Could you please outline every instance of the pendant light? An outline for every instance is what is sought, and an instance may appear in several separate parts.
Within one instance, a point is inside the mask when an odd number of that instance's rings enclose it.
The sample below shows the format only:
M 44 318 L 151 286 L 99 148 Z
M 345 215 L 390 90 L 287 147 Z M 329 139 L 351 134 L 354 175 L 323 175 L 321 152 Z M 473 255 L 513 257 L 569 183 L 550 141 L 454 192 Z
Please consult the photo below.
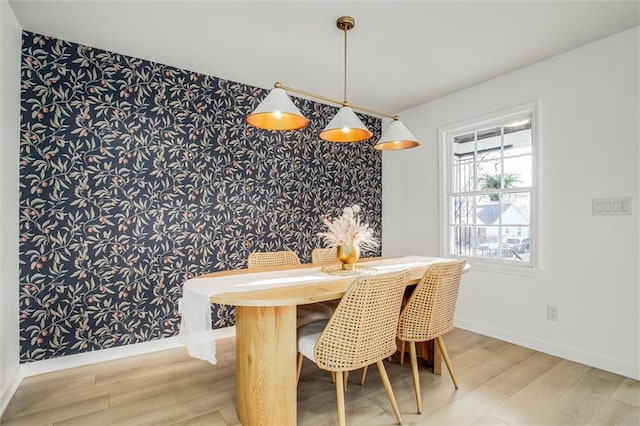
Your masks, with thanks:
M 310 122 L 304 117 L 282 88 L 274 88 L 246 120 L 250 124 L 256 127 L 269 130 L 293 130 L 303 128 Z
M 373 135 L 356 115 L 352 109 L 347 106 L 343 106 L 320 134 L 320 139 L 331 142 L 357 142 L 369 139 Z
M 354 18 L 347 16 L 343 16 L 338 19 L 336 23 L 338 29 L 342 30 L 344 34 L 344 78 L 342 107 L 339 111 L 320 134 L 320 139 L 332 142 L 357 142 L 369 139 L 373 135 L 356 115 L 353 110 L 349 105 L 347 99 L 347 32 L 353 28 L 355 24 Z
M 362 122 L 355 113 L 354 109 L 374 115 L 394 119 L 374 148 L 381 150 L 401 150 L 415 147 L 420 145 L 416 138 L 399 119 L 398 115 L 391 115 L 351 104 L 347 100 L 347 32 L 355 26 L 355 18 L 348 16 L 342 16 L 336 22 L 337 28 L 344 32 L 344 75 L 343 100 L 341 101 L 283 85 L 277 81 L 269 94 L 247 118 L 247 123 L 255 127 L 270 130 L 294 130 L 304 128 L 309 122 L 301 113 L 289 97 L 286 91 L 317 99 L 342 106 L 319 136 L 322 140 L 341 143 L 366 141 L 371 138 L 373 134 Z
M 420 144 L 417 139 L 397 117 L 390 124 L 383 134 L 379 142 L 373 147 L 380 150 L 400 150 L 412 148 L 419 146 Z

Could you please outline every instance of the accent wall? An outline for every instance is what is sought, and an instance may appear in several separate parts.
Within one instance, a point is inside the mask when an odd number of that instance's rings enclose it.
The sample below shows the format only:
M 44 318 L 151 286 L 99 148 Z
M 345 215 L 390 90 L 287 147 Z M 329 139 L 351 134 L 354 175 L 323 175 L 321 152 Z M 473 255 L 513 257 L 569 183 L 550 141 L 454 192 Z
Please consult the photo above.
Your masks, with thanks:
M 158 339 L 178 334 L 180 319 L 177 303 L 183 281 L 203 273 L 245 267 L 249 252 L 292 249 L 307 263 L 312 249 L 320 244 L 321 214 L 337 215 L 345 205 L 361 204 L 364 218 L 380 237 L 381 231 L 381 156 L 372 143 L 336 144 L 320 141 L 317 136 L 337 110 L 333 107 L 303 99 L 293 100 L 312 123 L 303 131 L 271 132 L 249 127 L 244 119 L 267 94 L 267 90 L 24 31 L 22 53 L 20 171 L 20 309 L 21 363 Z M 215 305 L 211 315 L 217 327 L 234 323 L 234 308 Z M 380 119 L 360 116 L 378 140 L 380 133 Z

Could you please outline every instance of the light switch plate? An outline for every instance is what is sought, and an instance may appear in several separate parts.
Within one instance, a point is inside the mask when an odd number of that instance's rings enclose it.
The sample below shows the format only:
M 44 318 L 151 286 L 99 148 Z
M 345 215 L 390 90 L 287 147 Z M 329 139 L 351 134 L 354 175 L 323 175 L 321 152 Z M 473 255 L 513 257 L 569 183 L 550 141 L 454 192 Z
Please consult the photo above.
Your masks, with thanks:
M 617 215 L 632 215 L 631 206 L 631 197 L 620 197 L 618 198 L 610 198 L 592 199 L 592 213 L 594 216 Z

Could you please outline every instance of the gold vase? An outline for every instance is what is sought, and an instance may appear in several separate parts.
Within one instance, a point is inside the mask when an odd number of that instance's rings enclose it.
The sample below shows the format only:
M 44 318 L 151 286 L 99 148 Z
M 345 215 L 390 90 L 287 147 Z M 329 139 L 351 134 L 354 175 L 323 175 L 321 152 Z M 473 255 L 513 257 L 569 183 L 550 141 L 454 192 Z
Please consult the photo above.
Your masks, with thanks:
M 337 246 L 337 258 L 342 264 L 342 270 L 351 270 L 354 268 L 354 264 L 359 260 L 360 255 L 360 251 L 358 246 Z

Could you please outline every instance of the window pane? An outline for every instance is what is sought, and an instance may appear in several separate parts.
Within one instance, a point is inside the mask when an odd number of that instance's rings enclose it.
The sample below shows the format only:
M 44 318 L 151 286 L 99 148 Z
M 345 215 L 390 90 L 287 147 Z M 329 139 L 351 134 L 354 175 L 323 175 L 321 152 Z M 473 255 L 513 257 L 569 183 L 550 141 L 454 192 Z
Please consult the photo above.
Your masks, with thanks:
M 469 155 L 473 156 L 475 149 L 475 133 L 469 133 L 467 134 L 455 136 L 452 138 L 453 142 L 453 154 L 456 156 L 462 156 Z
M 518 192 L 516 193 L 508 193 L 502 195 L 502 223 L 504 226 L 523 225 L 530 226 L 531 196 L 529 192 Z
M 500 249 L 499 238 L 499 227 L 495 226 L 479 226 L 476 228 L 475 249 L 475 256 L 492 257 L 498 257 Z
M 521 115 L 513 117 L 509 120 L 505 121 L 504 125 L 505 133 L 519 131 L 523 129 L 531 129 L 532 117 L 530 113 L 526 113 Z
M 531 128 L 511 133 L 506 133 L 504 137 L 504 156 L 510 156 L 526 154 L 531 154 L 532 150 L 531 140 L 532 135 Z
M 489 194 L 476 197 L 476 225 L 489 225 L 498 226 L 501 213 L 501 206 L 499 202 L 500 198 L 500 194 L 494 193 L 496 194 Z M 496 240 L 497 243 L 500 240 Z
M 501 148 L 498 147 L 498 148 L 487 150 L 482 151 L 478 151 L 478 156 L 477 154 L 478 161 L 495 160 L 500 160 L 502 157 L 502 152 Z
M 500 189 L 502 186 L 502 181 L 501 176 L 502 170 L 501 161 L 499 159 L 480 162 L 477 163 L 477 169 L 478 177 L 476 190 L 480 191 L 494 189 Z
M 462 196 L 460 197 L 451 197 L 451 204 L 450 208 L 451 212 L 451 217 L 450 219 L 452 224 L 463 225 L 474 225 L 473 216 L 473 196 Z
M 450 244 L 450 248 L 451 254 L 458 255 L 473 255 L 471 248 L 472 241 L 473 227 L 469 226 L 451 226 L 450 238 L 451 238 Z
M 530 155 L 523 156 L 510 158 L 505 158 L 504 163 L 505 185 L 506 188 L 532 187 L 532 159 Z
M 501 137 L 498 133 L 498 135 L 487 138 L 482 139 L 478 139 L 477 145 L 477 149 L 479 158 L 498 158 L 502 155 L 501 150 Z
M 516 261 L 528 262 L 530 257 L 529 253 L 522 253 L 514 249 L 510 249 L 504 248 L 503 249 L 500 254 L 500 258 Z
M 451 181 L 452 185 L 451 192 L 468 192 L 473 190 L 474 184 L 474 177 L 475 169 L 473 157 L 469 158 L 454 157 L 453 161 Z
M 479 130 L 477 132 L 477 137 L 478 141 L 483 140 L 484 140 L 496 137 L 500 137 L 501 133 L 501 127 L 499 126 L 493 126 L 493 127 L 485 129 Z M 498 138 L 498 146 L 500 145 L 499 140 Z M 480 150 L 480 148 L 477 149 Z
M 530 227 L 518 227 L 516 228 L 510 228 L 510 233 L 504 235 L 502 246 L 502 253 L 501 257 L 512 260 L 528 262 L 530 257 L 531 242 L 530 233 Z

